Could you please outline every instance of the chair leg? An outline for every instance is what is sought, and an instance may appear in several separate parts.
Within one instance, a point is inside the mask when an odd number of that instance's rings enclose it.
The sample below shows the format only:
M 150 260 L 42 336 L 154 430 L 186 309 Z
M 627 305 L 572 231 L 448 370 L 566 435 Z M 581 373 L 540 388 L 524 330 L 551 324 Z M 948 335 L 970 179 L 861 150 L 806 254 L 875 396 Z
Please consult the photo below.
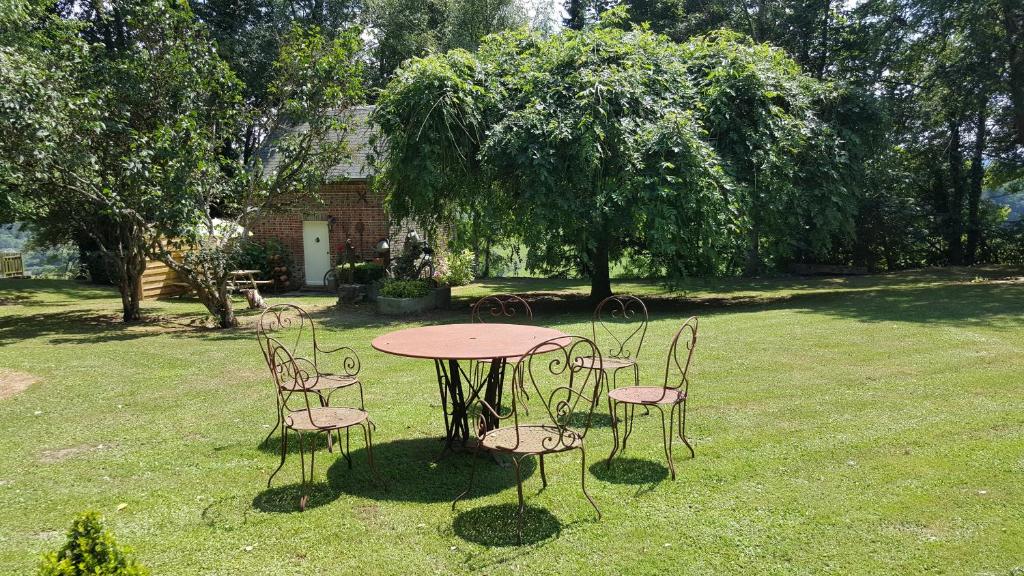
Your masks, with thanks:
M 625 451 L 627 445 L 627 441 L 633 430 L 635 415 L 635 404 L 623 404 L 624 408 L 624 416 L 625 424 L 621 450 Z
M 349 469 L 351 470 L 353 465 L 351 456 L 350 439 L 350 428 L 346 427 L 345 430 L 345 449 L 342 453 L 348 464 Z M 340 430 L 338 431 L 339 437 L 339 446 L 340 444 Z
M 268 490 L 271 486 L 272 481 L 275 475 L 283 468 L 286 459 L 287 449 L 288 429 L 282 425 L 281 454 L 281 459 L 279 465 L 270 476 L 267 483 Z
M 282 432 L 284 435 L 283 422 L 283 416 L 279 398 L 278 400 L 277 407 L 277 421 L 272 429 L 260 444 L 263 445 L 267 443 L 273 435 L 278 429 L 278 428 L 282 428 Z
M 673 423 L 670 419 L 666 427 L 665 415 L 662 406 L 656 406 L 659 411 L 661 416 L 662 432 L 663 446 L 671 475 L 672 480 L 676 480 L 676 473 L 672 456 L 672 441 Z M 675 413 L 670 410 L 670 415 Z
M 302 475 L 302 493 L 299 504 L 300 511 L 304 511 L 306 509 L 308 502 L 308 491 L 306 473 L 304 443 L 304 435 L 301 431 L 297 431 L 300 454 L 300 463 Z
M 609 413 L 611 417 L 613 437 L 613 448 L 607 459 L 607 468 L 610 468 L 612 460 L 619 448 L 619 438 L 618 417 L 617 413 L 618 403 L 614 402 L 610 396 L 608 398 Z
M 382 477 L 377 470 L 373 454 L 372 439 L 372 431 L 375 425 L 370 421 L 368 419 L 366 425 L 360 424 L 364 434 L 364 441 L 367 448 L 368 462 L 371 472 L 377 482 L 383 487 L 386 492 L 387 486 Z
M 325 407 L 329 406 L 329 398 L 330 392 L 328 392 L 328 396 L 325 397 L 323 393 L 318 391 L 317 394 L 321 407 Z M 328 431 L 326 435 L 327 437 L 327 448 L 329 453 L 333 453 L 333 431 Z M 315 440 L 315 434 L 314 437 Z
M 583 493 L 595 510 L 597 516 L 597 520 L 601 520 L 601 513 L 596 503 L 586 490 L 585 480 L 587 475 L 586 460 L 585 451 L 581 444 L 580 448 L 581 455 L 581 486 Z
M 359 391 L 360 403 L 360 410 L 365 410 L 364 397 L 364 392 L 363 387 L 361 382 L 357 381 L 357 386 Z
M 542 486 L 546 488 L 548 483 L 546 477 L 544 461 L 544 454 L 540 454 L 539 456 L 540 470 L 542 482 Z
M 518 500 L 519 502 L 517 516 L 517 543 L 522 544 L 523 526 L 523 520 L 525 512 L 525 505 L 522 484 L 519 459 L 513 456 L 511 459 L 513 464 L 517 485 Z
M 695 452 L 693 447 L 685 435 L 686 411 L 686 405 L 685 400 L 682 402 L 677 404 L 679 407 L 680 415 L 678 432 L 680 440 L 682 440 L 689 450 L 691 454 L 691 458 L 695 458 Z
M 474 449 L 472 461 L 470 478 L 466 489 L 455 498 L 452 503 L 452 510 L 454 511 L 458 501 L 464 497 L 471 491 L 475 477 L 476 468 L 480 451 L 479 442 Z

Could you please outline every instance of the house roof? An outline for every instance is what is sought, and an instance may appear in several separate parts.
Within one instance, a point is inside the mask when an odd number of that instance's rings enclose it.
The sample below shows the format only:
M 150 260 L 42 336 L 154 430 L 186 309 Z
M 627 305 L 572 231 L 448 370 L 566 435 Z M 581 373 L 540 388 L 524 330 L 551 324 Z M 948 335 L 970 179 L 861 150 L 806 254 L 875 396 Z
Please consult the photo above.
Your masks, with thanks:
M 374 131 L 370 123 L 369 116 L 374 109 L 373 105 L 356 106 L 340 112 L 348 125 L 348 129 L 342 135 L 334 131 L 327 136 L 330 141 L 337 142 L 342 137 L 347 144 L 348 156 L 337 165 L 328 171 L 327 177 L 332 180 L 347 179 L 368 179 L 372 174 L 372 167 L 368 159 L 371 148 L 370 141 Z M 277 170 L 281 160 L 280 153 L 272 144 L 261 154 L 264 174 L 272 173 Z M 300 131 L 308 129 L 308 124 L 303 124 L 294 129 Z

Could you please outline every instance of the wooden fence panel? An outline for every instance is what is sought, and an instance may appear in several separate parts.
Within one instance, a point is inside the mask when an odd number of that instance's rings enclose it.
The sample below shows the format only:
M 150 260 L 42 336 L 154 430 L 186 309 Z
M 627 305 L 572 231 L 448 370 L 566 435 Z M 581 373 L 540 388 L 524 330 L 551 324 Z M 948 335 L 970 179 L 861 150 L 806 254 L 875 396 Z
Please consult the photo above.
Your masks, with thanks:
M 10 252 L 0 253 L 0 278 L 21 278 L 25 277 L 22 255 L 19 253 Z

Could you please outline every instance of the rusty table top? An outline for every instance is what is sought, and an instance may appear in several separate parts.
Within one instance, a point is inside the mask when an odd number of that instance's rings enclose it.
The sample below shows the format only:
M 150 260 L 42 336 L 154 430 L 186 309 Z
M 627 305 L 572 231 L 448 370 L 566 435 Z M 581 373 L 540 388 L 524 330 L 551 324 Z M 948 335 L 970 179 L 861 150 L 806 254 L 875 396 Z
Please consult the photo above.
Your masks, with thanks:
M 385 334 L 374 339 L 371 344 L 374 349 L 390 354 L 416 358 L 458 360 L 479 360 L 514 357 L 523 355 L 542 342 L 562 337 L 569 341 L 568 336 L 556 329 L 525 325 L 496 323 L 466 323 L 429 326 L 405 329 Z

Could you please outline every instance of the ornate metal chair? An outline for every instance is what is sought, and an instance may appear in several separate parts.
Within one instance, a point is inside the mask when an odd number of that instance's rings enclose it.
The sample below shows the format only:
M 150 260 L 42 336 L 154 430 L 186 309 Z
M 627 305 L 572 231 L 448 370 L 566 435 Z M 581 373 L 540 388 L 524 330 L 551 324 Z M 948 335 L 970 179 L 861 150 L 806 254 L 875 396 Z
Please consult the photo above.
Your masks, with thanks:
M 321 406 L 328 406 L 334 391 L 355 386 L 359 390 L 359 408 L 364 408 L 364 396 L 362 384 L 358 377 L 361 366 L 360 358 L 352 348 L 345 346 L 332 349 L 324 349 L 317 340 L 315 325 L 306 311 L 294 304 L 278 304 L 268 308 L 261 314 L 257 327 L 257 338 L 268 366 L 273 373 L 269 343 L 272 334 L 276 334 L 277 342 L 289 342 L 288 352 L 292 355 L 312 358 L 312 363 L 317 375 L 315 393 Z M 278 417 L 274 427 L 263 441 L 266 442 L 283 423 L 283 407 L 278 396 L 277 413 Z M 336 370 L 328 370 L 325 365 L 336 366 Z
M 475 302 L 471 311 L 471 321 L 475 323 L 498 322 L 509 323 L 519 321 L 529 323 L 533 323 L 533 315 L 531 307 L 524 299 L 517 295 L 499 294 L 484 297 Z
M 678 420 L 678 438 L 686 444 L 693 458 L 695 454 L 693 447 L 685 435 L 686 416 L 689 382 L 688 370 L 690 368 L 697 339 L 698 317 L 691 317 L 686 321 L 673 338 L 667 357 L 664 386 L 632 386 L 613 389 L 608 394 L 609 411 L 612 417 L 614 445 L 608 461 L 609 468 L 616 453 L 625 449 L 627 441 L 632 431 L 635 406 L 656 407 L 661 414 L 662 436 L 666 456 L 672 479 L 676 477 L 672 453 L 673 427 Z M 622 420 L 624 424 L 624 431 L 620 443 L 618 406 L 622 406 Z M 684 347 L 685 361 L 680 358 L 681 354 L 679 347 L 681 341 Z M 669 407 L 669 419 L 666 426 L 664 407 Z
M 286 461 L 289 430 L 297 433 L 302 471 L 302 495 L 299 502 L 300 510 L 305 510 L 309 497 L 308 487 L 314 476 L 316 437 L 321 431 L 331 437 L 337 432 L 340 447 L 341 443 L 340 431 L 345 430 L 346 438 L 342 454 L 351 469 L 352 464 L 349 440 L 349 429 L 356 425 L 362 429 L 371 471 L 377 481 L 382 483 L 374 465 L 372 446 L 372 432 L 375 428 L 366 411 L 360 408 L 331 406 L 322 404 L 322 378 L 313 362 L 293 355 L 287 347 L 273 337 L 267 337 L 267 348 L 271 370 L 274 375 L 282 418 L 281 462 L 268 479 L 268 489 L 275 475 L 281 470 Z M 309 447 L 309 472 L 307 477 L 305 459 L 305 434 L 312 434 L 312 440 Z
M 526 300 L 519 296 L 507 294 L 498 294 L 484 297 L 475 302 L 471 310 L 471 323 L 499 322 L 506 323 L 518 323 L 533 324 L 533 312 Z M 491 370 L 491 360 L 483 360 L 475 363 L 473 370 L 473 383 L 480 383 L 485 379 L 487 371 Z M 515 365 L 520 358 L 512 357 L 505 359 L 507 365 Z
M 605 342 L 605 352 L 601 355 L 578 358 L 583 367 L 600 370 L 605 373 L 604 383 L 609 391 L 617 387 L 617 376 L 620 370 L 629 369 L 633 372 L 634 385 L 639 386 L 639 368 L 637 359 L 645 337 L 649 318 L 646 306 L 639 298 L 631 295 L 612 295 L 602 300 L 595 309 L 592 319 L 592 333 L 594 342 Z
M 522 540 L 522 525 L 525 508 L 522 480 L 520 472 L 521 460 L 529 456 L 538 456 L 542 483 L 546 488 L 545 455 L 579 450 L 581 455 L 581 487 L 584 495 L 596 511 L 598 521 L 601 516 L 600 510 L 586 490 L 585 481 L 587 473 L 584 442 L 605 376 L 602 371 L 586 368 L 576 360 L 581 357 L 600 357 L 600 353 L 593 341 L 580 337 L 563 337 L 541 342 L 520 359 L 513 373 L 518 382 L 512 389 L 512 399 L 502 413 L 481 399 L 481 420 L 489 416 L 498 422 L 499 426 L 483 433 L 476 448 L 476 454 L 483 450 L 506 454 L 511 458 L 516 477 L 519 502 L 517 521 L 517 537 Z M 522 392 L 528 387 L 543 404 L 541 422 L 528 424 L 520 422 L 520 413 L 525 401 Z M 578 404 L 587 408 L 586 417 L 582 428 L 574 428 L 574 409 Z M 452 504 L 453 511 L 457 502 L 470 492 L 474 480 L 477 458 L 475 458 L 468 488 L 456 497 Z M 545 390 L 547 381 L 557 383 L 554 387 Z M 567 377 L 568 383 L 558 383 Z

